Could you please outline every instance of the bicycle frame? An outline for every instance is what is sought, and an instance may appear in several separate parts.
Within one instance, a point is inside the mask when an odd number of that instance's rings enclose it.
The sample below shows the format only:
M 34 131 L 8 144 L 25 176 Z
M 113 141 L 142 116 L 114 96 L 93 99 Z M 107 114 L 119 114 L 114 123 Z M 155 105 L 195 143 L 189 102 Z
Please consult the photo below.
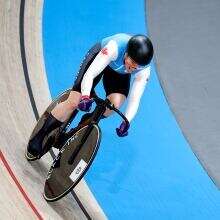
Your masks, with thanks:
M 97 104 L 97 105 L 92 116 L 92 120 L 87 129 L 82 139 L 81 143 L 77 146 L 75 150 L 70 157 L 68 161 L 69 164 L 73 164 L 74 160 L 74 159 L 79 152 L 84 143 L 85 143 L 93 128 L 93 124 L 95 124 L 97 125 L 101 119 L 103 115 L 106 110 L 106 108 L 112 106 L 111 102 L 107 99 L 104 102 L 103 100 L 96 97 L 94 99 Z

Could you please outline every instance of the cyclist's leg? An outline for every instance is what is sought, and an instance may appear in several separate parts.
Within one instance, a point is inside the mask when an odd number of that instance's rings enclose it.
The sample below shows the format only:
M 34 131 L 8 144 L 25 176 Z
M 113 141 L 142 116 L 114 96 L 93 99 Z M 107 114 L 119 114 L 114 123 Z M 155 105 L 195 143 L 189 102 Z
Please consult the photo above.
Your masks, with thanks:
M 120 74 L 116 72 L 113 70 L 108 66 L 104 71 L 103 80 L 104 90 L 105 88 L 107 98 L 115 105 L 115 107 L 119 109 L 122 105 L 126 99 L 128 95 L 130 88 L 130 81 L 131 75 L 129 74 Z M 107 117 L 113 113 L 114 112 L 110 110 L 108 108 L 104 114 L 105 117 Z
M 67 99 L 64 101 L 55 106 L 55 107 L 51 112 L 52 115 L 58 120 L 62 122 L 64 122 L 69 118 L 73 111 L 77 108 L 81 97 L 81 93 L 78 91 L 71 91 Z
M 63 124 L 63 122 L 67 120 L 75 109 L 77 108 L 81 97 L 81 82 L 86 71 L 100 50 L 101 48 L 101 44 L 99 43 L 90 49 L 82 63 L 80 67 L 80 69 L 71 92 L 70 93 L 68 99 L 63 102 L 58 104 L 51 112 L 45 121 L 43 126 L 42 127 L 34 137 L 29 141 L 28 148 L 28 152 L 33 156 L 37 156 L 41 153 L 42 149 L 42 144 L 45 137 L 48 134 L 55 129 Z M 100 77 L 99 81 L 101 79 L 101 75 Z
M 126 99 L 126 96 L 123 94 L 117 93 L 113 93 L 107 96 L 107 97 L 114 106 L 118 109 L 121 107 Z M 112 111 L 108 109 L 107 109 L 104 114 L 105 117 L 107 117 L 111 115 L 114 111 Z
M 27 149 L 27 153 L 26 155 L 28 159 L 32 160 L 37 158 L 42 152 L 42 144 L 45 137 L 48 134 L 55 129 L 61 126 L 62 124 L 62 122 L 58 120 L 51 114 L 49 114 L 49 115 L 44 122 L 43 126 L 42 126 L 32 139 L 29 141 Z

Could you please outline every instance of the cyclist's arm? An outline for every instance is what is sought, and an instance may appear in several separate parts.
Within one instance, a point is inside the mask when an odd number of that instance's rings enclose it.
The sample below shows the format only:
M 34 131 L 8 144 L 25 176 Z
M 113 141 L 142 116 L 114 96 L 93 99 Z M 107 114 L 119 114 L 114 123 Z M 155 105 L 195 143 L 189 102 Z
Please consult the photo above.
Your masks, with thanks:
M 134 80 L 130 94 L 129 93 L 128 104 L 126 110 L 125 115 L 129 122 L 133 119 L 137 112 L 139 106 L 140 100 L 145 88 L 150 75 L 150 66 L 138 72 Z
M 94 78 L 99 75 L 110 62 L 115 60 L 117 58 L 118 54 L 118 47 L 116 42 L 112 40 L 108 42 L 108 43 L 98 54 L 94 60 L 89 67 L 84 76 L 81 85 L 81 92 L 83 96 L 89 96 L 90 94 Z

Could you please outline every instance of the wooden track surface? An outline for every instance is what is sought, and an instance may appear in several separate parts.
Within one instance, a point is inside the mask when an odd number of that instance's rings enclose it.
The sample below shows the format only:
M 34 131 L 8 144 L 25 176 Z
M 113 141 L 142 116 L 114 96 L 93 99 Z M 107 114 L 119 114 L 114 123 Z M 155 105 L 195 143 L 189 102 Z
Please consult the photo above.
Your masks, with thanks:
M 71 194 L 59 201 L 52 203 L 47 203 L 43 198 L 42 194 L 46 175 L 52 160 L 51 156 L 47 154 L 39 161 L 28 163 L 24 157 L 24 154 L 27 142 L 31 132 L 36 122 L 36 115 L 33 110 L 33 105 L 30 99 L 30 94 L 27 88 L 27 80 L 25 77 L 24 72 L 28 73 L 33 98 L 38 114 L 41 115 L 51 100 L 46 77 L 43 59 L 41 22 L 42 24 L 42 12 L 43 0 L 31 0 L 25 1 L 13 0 L 0 0 L 0 34 L 1 38 L 0 43 L 0 107 L 0 149 L 10 168 L 24 191 L 37 211 L 38 215 L 31 209 L 15 182 L 11 176 L 2 160 L 0 160 L 0 219 L 40 219 L 39 214 L 44 219 L 88 219 L 80 207 Z M 76 188 L 75 192 L 91 219 L 107 219 L 89 189 L 83 179 Z M 25 56 L 22 61 L 21 38 L 20 7 L 22 2 L 25 3 L 24 16 L 24 34 Z M 24 58 L 26 62 L 26 69 L 25 71 Z

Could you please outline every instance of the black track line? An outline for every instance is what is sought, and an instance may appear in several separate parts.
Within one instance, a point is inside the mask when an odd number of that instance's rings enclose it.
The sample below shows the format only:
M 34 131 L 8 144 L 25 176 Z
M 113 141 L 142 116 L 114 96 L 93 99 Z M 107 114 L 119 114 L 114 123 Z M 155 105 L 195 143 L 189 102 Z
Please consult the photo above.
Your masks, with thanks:
M 20 7 L 19 26 L 20 44 L 20 49 L 22 62 L 24 75 L 27 88 L 30 100 L 31 105 L 36 119 L 37 121 L 39 118 L 39 113 L 37 109 L 35 100 L 34 99 L 33 92 L 31 86 L 28 70 L 26 56 L 25 48 L 24 31 L 24 20 L 25 4 L 25 0 L 21 0 Z M 71 191 L 71 193 L 78 204 L 82 211 L 89 220 L 92 219 L 89 215 L 85 208 L 74 191 Z M 53 159 L 54 159 L 55 155 L 53 151 L 51 149 L 50 153 Z

